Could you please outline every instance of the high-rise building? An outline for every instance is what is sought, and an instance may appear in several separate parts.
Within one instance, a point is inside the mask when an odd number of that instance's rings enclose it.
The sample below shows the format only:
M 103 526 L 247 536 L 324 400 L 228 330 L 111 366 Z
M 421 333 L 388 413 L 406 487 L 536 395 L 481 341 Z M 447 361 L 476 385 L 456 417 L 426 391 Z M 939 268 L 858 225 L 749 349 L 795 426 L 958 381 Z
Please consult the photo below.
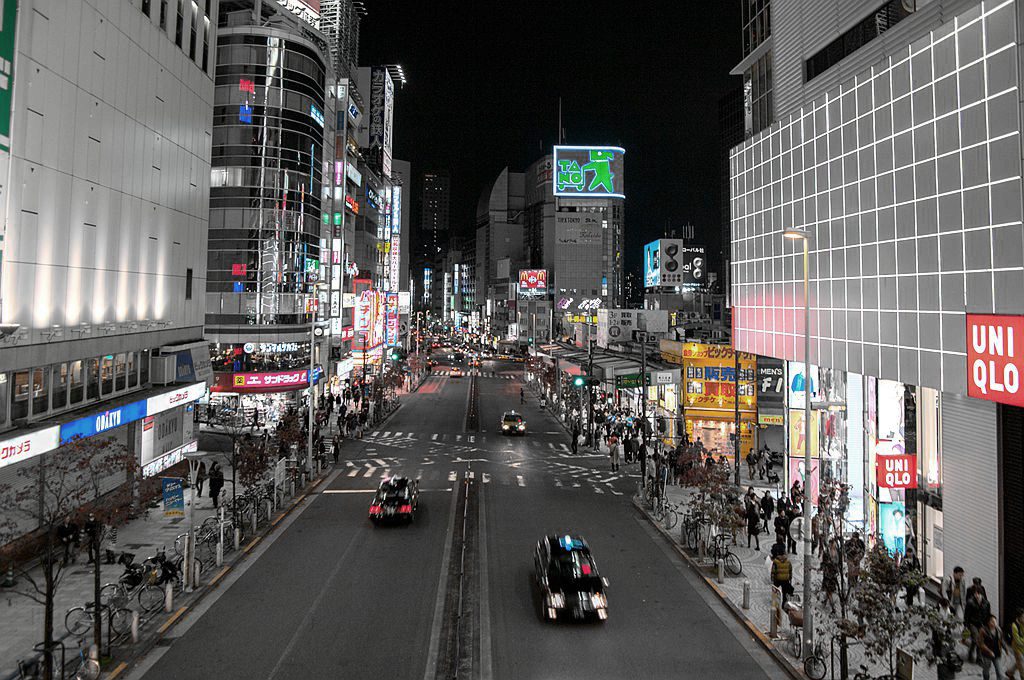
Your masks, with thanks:
M 324 36 L 296 15 L 270 2 L 255 3 L 264 13 L 260 22 L 253 22 L 253 1 L 221 4 L 217 42 L 217 104 L 214 111 L 207 294 L 206 336 L 214 347 L 215 390 L 242 394 L 250 381 L 254 390 L 265 392 L 267 380 L 262 374 L 289 372 L 287 379 L 274 379 L 284 393 L 308 386 L 313 317 L 326 322 L 330 300 L 329 291 L 314 292 L 314 283 L 328 277 L 330 256 L 324 258 L 331 219 L 331 180 L 322 173 L 334 166 L 336 90 L 327 86 L 331 82 L 328 49 Z M 327 358 L 320 355 L 315 363 L 322 366 Z
M 490 339 L 507 340 L 511 324 L 515 324 L 515 310 L 517 273 L 526 263 L 523 234 L 524 194 L 524 173 L 511 172 L 506 167 L 489 187 L 481 193 L 476 212 L 475 305 L 483 314 L 483 331 Z
M 800 431 L 806 399 L 812 402 L 811 437 L 818 431 L 820 456 L 810 477 L 849 485 L 848 521 L 895 553 L 914 546 L 927 576 L 936 583 L 958 565 L 984 581 L 993 612 L 1006 621 L 1024 602 L 1024 458 L 1021 454 L 1024 408 L 1017 377 L 1024 368 L 1018 347 L 1004 344 L 1024 328 L 1024 227 L 1022 223 L 1020 4 L 1004 0 L 816 0 L 772 0 L 775 122 L 732 150 L 731 160 L 733 325 L 736 348 L 777 359 L 778 376 L 788 371 L 789 425 Z M 804 246 L 808 247 L 810 325 L 804 324 Z M 791 459 L 784 469 L 791 485 L 800 461 Z M 882 473 L 894 467 L 910 473 L 898 479 Z
M 320 29 L 328 40 L 333 70 L 336 77 L 355 79 L 359 57 L 360 25 L 366 11 L 363 3 L 357 0 L 320 0 Z
M 715 264 L 715 268 L 723 282 L 728 282 L 728 267 L 731 237 L 730 202 L 730 176 L 729 161 L 732 148 L 745 139 L 743 89 L 737 86 L 718 101 L 719 127 L 720 217 L 721 221 L 718 260 Z
M 744 128 L 747 136 L 760 132 L 775 119 L 773 92 L 772 0 L 740 0 L 742 7 L 742 38 L 743 60 L 730 72 L 734 75 L 743 76 Z M 786 4 L 793 6 L 792 2 Z
M 214 58 L 216 2 L 177 4 L 168 14 L 166 2 L 117 2 L 80 1 L 53 4 L 44 16 L 37 2 L 0 4 L 0 59 L 4 64 L 4 109 L 0 114 L 0 202 L 4 213 L 0 238 L 0 486 L 26 484 L 23 474 L 45 456 L 74 437 L 113 439 L 135 455 L 144 475 L 155 476 L 195 444 L 190 403 L 204 394 L 211 367 L 203 336 Z M 7 507 L 3 513 L 27 531 L 38 525 L 38 517 L 21 516 Z M 124 472 L 101 481 L 104 492 L 124 482 Z M 157 429 L 168 434 L 155 448 L 152 434 Z M 158 427 L 142 428 L 144 418 Z
M 431 171 L 423 174 L 421 179 L 420 222 L 421 239 L 426 245 L 428 256 L 437 257 L 448 241 L 450 230 L 450 214 L 451 184 L 450 175 L 444 171 Z

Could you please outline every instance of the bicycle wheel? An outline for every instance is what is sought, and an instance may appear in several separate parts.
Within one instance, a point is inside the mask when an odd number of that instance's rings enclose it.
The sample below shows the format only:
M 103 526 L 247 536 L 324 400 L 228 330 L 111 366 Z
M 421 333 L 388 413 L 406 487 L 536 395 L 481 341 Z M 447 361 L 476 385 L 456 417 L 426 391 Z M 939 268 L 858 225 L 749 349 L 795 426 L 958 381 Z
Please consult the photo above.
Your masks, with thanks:
M 823 680 L 827 671 L 825 660 L 821 656 L 811 655 L 804 660 L 804 672 L 810 680 Z
M 790 638 L 789 645 L 790 653 L 795 657 L 799 659 L 802 655 L 802 631 L 798 628 L 794 628 L 792 637 Z
M 678 514 L 674 509 L 670 508 L 666 511 L 664 520 L 665 528 L 669 530 L 673 529 L 678 522 Z
M 725 567 L 728 572 L 734 576 L 739 576 L 742 572 L 742 563 L 736 554 L 731 552 L 727 552 L 724 557 Z
M 88 611 L 84 607 L 78 606 L 67 611 L 65 618 L 65 627 L 69 634 L 73 636 L 81 636 L 86 634 L 92 629 L 93 623 L 93 618 L 92 613 Z
M 98 680 L 100 673 L 100 668 L 99 663 L 95 660 L 87 657 L 83 657 L 82 662 L 73 675 L 74 680 Z
M 102 604 L 109 604 L 121 601 L 124 597 L 124 592 L 121 586 L 116 583 L 107 583 L 100 588 L 100 600 Z
M 115 608 L 110 616 L 109 624 L 114 634 L 119 637 L 129 632 L 131 628 L 132 614 L 131 610 L 124 608 Z
M 140 606 L 146 612 L 150 612 L 155 610 L 164 602 L 164 591 L 159 586 L 153 585 L 147 585 L 140 588 L 137 598 Z

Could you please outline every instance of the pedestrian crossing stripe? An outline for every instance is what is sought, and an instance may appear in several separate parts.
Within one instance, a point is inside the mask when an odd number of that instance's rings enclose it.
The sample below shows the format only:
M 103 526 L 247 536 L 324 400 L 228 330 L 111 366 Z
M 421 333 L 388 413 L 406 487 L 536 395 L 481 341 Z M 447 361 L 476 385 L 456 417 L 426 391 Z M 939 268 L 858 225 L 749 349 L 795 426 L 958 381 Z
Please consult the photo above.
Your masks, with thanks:
M 517 380 L 520 374 L 500 373 L 492 371 L 460 371 L 461 376 L 469 376 L 474 375 L 478 377 L 511 380 Z M 450 377 L 453 375 L 453 371 L 445 369 L 432 371 L 431 377 L 439 377 L 443 376 Z

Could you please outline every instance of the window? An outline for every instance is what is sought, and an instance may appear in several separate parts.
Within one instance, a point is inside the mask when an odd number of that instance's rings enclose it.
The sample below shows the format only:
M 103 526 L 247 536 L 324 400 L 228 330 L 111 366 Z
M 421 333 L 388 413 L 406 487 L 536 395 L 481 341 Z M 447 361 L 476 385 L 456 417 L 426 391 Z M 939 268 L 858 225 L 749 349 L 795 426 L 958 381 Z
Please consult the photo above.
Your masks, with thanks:
M 190 15 L 191 18 L 189 22 L 190 26 L 189 54 L 189 58 L 194 61 L 196 52 L 197 37 L 198 7 L 195 0 L 191 0 L 191 5 L 192 11 Z
M 876 38 L 915 11 L 916 2 L 912 0 L 888 0 L 875 11 L 809 58 L 805 63 L 805 80 L 810 81 L 846 57 Z
M 106 396 L 112 394 L 114 387 L 114 359 L 113 355 L 107 355 L 101 359 L 100 369 L 101 391 L 101 395 Z
M 193 274 L 193 269 L 191 268 L 186 269 L 185 290 L 185 300 L 192 300 Z
M 151 0 L 142 0 L 142 4 L 141 8 L 143 13 L 148 17 L 150 16 L 151 6 Z
M 32 408 L 32 414 L 44 414 L 49 411 L 49 389 L 50 367 L 46 367 L 33 369 L 32 374 L 32 389 L 33 393 Z
M 208 72 L 209 58 L 209 43 L 210 21 L 209 17 L 207 16 L 203 18 L 204 25 L 203 32 L 203 50 L 201 67 L 204 72 Z M 206 11 L 209 12 L 209 6 Z
M 126 390 L 126 356 L 124 353 L 120 353 L 115 356 L 114 364 L 115 384 L 115 390 L 119 392 Z
M 85 389 L 83 360 L 78 360 L 68 363 L 69 375 L 69 402 L 71 405 L 80 403 L 85 399 Z
M 0 424 L 5 424 L 7 421 L 9 398 L 10 374 L 0 374 Z
M 69 367 L 67 363 L 61 363 L 53 367 L 52 402 L 52 408 L 56 410 L 65 408 L 67 404 L 68 376 Z
M 168 0 L 160 0 L 160 8 L 159 25 L 162 30 L 166 31 L 167 25 L 167 20 Z
M 182 47 L 183 43 L 184 15 L 184 4 L 186 0 L 177 0 L 177 12 L 176 27 L 175 42 L 178 47 Z
M 138 386 L 138 363 L 136 355 L 136 352 L 127 352 L 127 382 L 129 389 Z
M 99 361 L 96 357 L 85 360 L 86 370 L 86 396 L 87 400 L 94 400 L 98 399 L 100 395 L 99 390 Z
M 149 374 L 150 350 L 143 350 L 140 362 L 140 384 L 144 385 L 149 382 Z
M 13 400 L 11 412 L 11 417 L 12 421 L 26 418 L 28 414 L 29 372 L 26 370 L 14 372 L 13 389 Z

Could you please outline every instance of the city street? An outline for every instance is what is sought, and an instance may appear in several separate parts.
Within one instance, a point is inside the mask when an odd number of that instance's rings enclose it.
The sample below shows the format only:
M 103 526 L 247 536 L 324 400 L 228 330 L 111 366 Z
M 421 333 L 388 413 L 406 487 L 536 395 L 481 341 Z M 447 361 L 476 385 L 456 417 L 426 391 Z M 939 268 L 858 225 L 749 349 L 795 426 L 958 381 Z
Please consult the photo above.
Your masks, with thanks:
M 665 677 L 685 670 L 693 677 L 766 678 L 784 675 L 711 593 L 690 574 L 663 539 L 635 511 L 629 499 L 636 482 L 634 465 L 611 474 L 603 456 L 570 456 L 567 436 L 529 393 L 527 405 L 518 404 L 523 364 L 487 361 L 476 378 L 433 374 L 415 394 L 405 396 L 399 412 L 362 442 L 348 442 L 338 468 L 312 499 L 195 611 L 186 616 L 128 677 L 156 680 L 166 678 L 432 678 L 454 648 L 474 678 L 567 678 Z M 578 532 L 589 540 L 602 574 L 609 579 L 610 620 L 602 624 L 551 624 L 540 621 L 531 578 L 533 546 L 544 533 Z M 373 528 L 365 514 L 380 477 L 395 474 L 419 477 L 422 494 L 416 522 L 410 526 Z M 470 516 L 465 600 L 472 608 L 462 630 L 473 646 L 448 645 L 457 600 L 444 584 L 456 584 L 462 532 L 462 501 L 468 492 Z M 525 415 L 530 432 L 523 438 L 506 438 L 497 431 L 502 412 L 513 407 Z M 479 389 L 479 432 L 464 431 L 473 379 Z

